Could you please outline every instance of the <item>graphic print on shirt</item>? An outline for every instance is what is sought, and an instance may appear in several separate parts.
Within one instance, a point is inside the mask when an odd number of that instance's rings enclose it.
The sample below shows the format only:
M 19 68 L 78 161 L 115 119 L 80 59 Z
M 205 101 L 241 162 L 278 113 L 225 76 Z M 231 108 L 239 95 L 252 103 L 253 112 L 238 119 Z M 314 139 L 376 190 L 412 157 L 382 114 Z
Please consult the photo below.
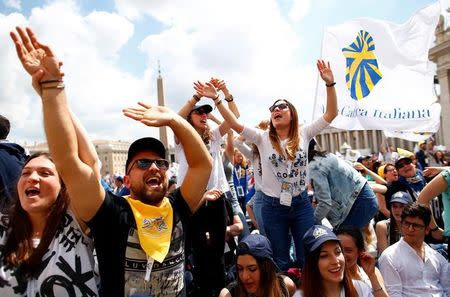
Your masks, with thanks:
M 297 192 L 301 192 L 306 188 L 307 164 L 307 156 L 304 150 L 300 149 L 296 154 L 294 160 L 288 160 L 283 156 L 274 151 L 270 156 L 269 154 L 269 159 L 273 173 L 277 178 L 281 185 L 287 183 L 291 184 L 291 189 L 292 193 Z
M 34 296 L 38 297 L 51 296 L 82 296 L 91 297 L 98 296 L 92 253 L 93 244 L 82 232 L 78 224 L 73 218 L 71 213 L 67 212 L 64 216 L 58 229 L 55 234 L 54 240 L 50 243 L 49 248 L 43 257 L 37 274 L 37 278 L 27 279 L 21 271 L 20 267 L 10 267 L 2 266 L 0 269 L 0 296 L 4 297 L 13 296 Z M 3 249 L 6 239 L 6 232 L 3 232 L 0 248 Z M 0 229 L 7 227 L 2 224 Z M 1 217 L 0 222 L 5 222 Z
M 157 297 L 161 296 L 170 297 L 176 297 L 181 296 L 184 286 L 184 256 L 183 229 L 181 220 L 176 221 L 174 217 L 174 225 L 172 229 L 171 242 L 167 256 L 162 263 L 154 261 L 151 271 L 150 282 L 145 282 L 145 277 L 147 265 L 147 257 L 140 245 L 137 231 L 135 227 L 131 227 L 129 231 L 126 251 L 125 254 L 125 296 L 137 295 Z

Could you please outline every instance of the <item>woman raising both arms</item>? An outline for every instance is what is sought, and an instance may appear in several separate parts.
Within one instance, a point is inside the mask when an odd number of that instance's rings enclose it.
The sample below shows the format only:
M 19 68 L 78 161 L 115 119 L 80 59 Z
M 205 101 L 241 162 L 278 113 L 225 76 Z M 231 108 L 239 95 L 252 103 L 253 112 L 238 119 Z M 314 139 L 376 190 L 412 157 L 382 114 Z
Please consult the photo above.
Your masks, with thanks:
M 291 266 L 289 254 L 289 248 L 291 244 L 291 233 L 294 240 L 298 266 L 303 267 L 303 255 L 302 238 L 305 233 L 314 223 L 313 209 L 309 200 L 306 189 L 308 183 L 307 170 L 307 153 L 309 141 L 322 130 L 328 126 L 337 115 L 336 93 L 334 87 L 334 77 L 329 64 L 319 59 L 316 65 L 322 79 L 325 83 L 327 91 L 327 102 L 325 114 L 309 125 L 304 125 L 300 127 L 296 108 L 287 99 L 278 99 L 269 107 L 270 115 L 270 122 L 268 131 L 262 131 L 242 124 L 225 105 L 219 97 L 215 88 L 211 83 L 195 85 L 198 94 L 213 99 L 218 109 L 231 128 L 242 135 L 247 141 L 256 144 L 260 153 L 262 172 L 262 198 L 263 202 L 262 211 L 266 234 L 272 245 L 275 261 L 281 270 L 286 270 Z

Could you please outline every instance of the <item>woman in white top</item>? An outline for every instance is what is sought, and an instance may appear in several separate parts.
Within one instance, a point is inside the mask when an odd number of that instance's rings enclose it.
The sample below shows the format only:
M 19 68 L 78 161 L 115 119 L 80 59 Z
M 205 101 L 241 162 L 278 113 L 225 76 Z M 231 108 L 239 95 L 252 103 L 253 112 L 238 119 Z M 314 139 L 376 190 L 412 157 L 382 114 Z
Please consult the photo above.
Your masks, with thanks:
M 340 226 L 335 232 L 340 242 L 344 254 L 346 270 L 351 278 L 354 280 L 360 280 L 376 291 L 382 291 L 376 296 L 387 296 L 387 292 L 384 286 L 384 280 L 379 270 L 375 266 L 376 259 L 370 253 L 366 252 L 364 239 L 360 229 L 350 226 Z
M 214 99 L 215 104 L 225 120 L 235 131 L 242 134 L 246 140 L 255 144 L 260 152 L 262 172 L 262 193 L 263 199 L 262 214 L 266 234 L 272 245 L 275 261 L 281 270 L 287 270 L 292 264 L 290 260 L 289 251 L 291 243 L 290 233 L 294 240 L 298 264 L 301 268 L 303 264 L 303 251 L 301 239 L 308 228 L 314 224 L 313 209 L 305 190 L 308 183 L 307 170 L 307 152 L 310 139 L 326 128 L 337 115 L 336 93 L 334 87 L 334 77 L 329 65 L 322 61 L 317 61 L 317 67 L 327 87 L 327 104 L 324 115 L 309 125 L 299 126 L 298 116 L 295 107 L 288 101 L 283 99 L 277 100 L 269 109 L 271 113 L 269 130 L 265 131 L 245 126 L 225 107 L 212 84 L 208 84 L 201 86 L 196 89 L 198 93 Z

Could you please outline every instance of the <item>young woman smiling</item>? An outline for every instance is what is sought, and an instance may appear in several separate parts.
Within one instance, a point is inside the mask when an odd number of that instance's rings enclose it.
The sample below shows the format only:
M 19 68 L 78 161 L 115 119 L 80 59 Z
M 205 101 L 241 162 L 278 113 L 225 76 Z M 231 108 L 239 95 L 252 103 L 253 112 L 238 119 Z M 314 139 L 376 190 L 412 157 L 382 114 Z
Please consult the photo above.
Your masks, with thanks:
M 262 172 L 262 215 L 264 222 L 266 234 L 272 245 L 274 253 L 274 260 L 282 271 L 287 270 L 292 265 L 289 254 L 292 234 L 295 245 L 298 266 L 303 267 L 303 258 L 302 238 L 305 233 L 314 223 L 313 209 L 307 194 L 306 187 L 308 183 L 307 170 L 307 153 L 309 141 L 322 130 L 328 126 L 337 115 L 336 93 L 334 87 L 334 77 L 329 64 L 319 59 L 317 66 L 320 75 L 326 86 L 327 92 L 327 103 L 324 115 L 309 125 L 300 125 L 296 108 L 287 100 L 283 99 L 276 100 L 269 108 L 271 114 L 270 119 L 269 129 L 265 131 L 243 125 L 222 102 L 218 95 L 215 87 L 210 83 L 200 86 L 196 89 L 199 94 L 214 99 L 215 104 L 227 123 L 248 141 L 256 144 L 260 153 Z

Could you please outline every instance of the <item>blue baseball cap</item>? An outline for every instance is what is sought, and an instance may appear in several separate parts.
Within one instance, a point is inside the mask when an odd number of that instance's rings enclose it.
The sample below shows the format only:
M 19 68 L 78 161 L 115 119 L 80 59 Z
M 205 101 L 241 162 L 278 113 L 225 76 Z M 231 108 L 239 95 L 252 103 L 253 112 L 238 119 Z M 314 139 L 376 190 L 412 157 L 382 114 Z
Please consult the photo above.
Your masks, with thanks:
M 413 202 L 411 195 L 407 192 L 401 191 L 397 191 L 399 192 L 394 193 L 391 197 L 390 203 L 396 202 L 400 203 L 405 204 L 405 205 Z
M 304 249 L 307 254 L 314 251 L 324 243 L 328 241 L 340 241 L 330 228 L 322 225 L 314 225 L 306 232 L 303 238 Z
M 270 260 L 275 266 L 278 271 L 278 267 L 273 259 L 273 254 L 271 246 L 269 240 L 265 236 L 258 234 L 251 234 L 242 239 L 237 248 L 236 252 L 236 256 L 243 255 L 250 255 L 257 258 L 265 258 Z

